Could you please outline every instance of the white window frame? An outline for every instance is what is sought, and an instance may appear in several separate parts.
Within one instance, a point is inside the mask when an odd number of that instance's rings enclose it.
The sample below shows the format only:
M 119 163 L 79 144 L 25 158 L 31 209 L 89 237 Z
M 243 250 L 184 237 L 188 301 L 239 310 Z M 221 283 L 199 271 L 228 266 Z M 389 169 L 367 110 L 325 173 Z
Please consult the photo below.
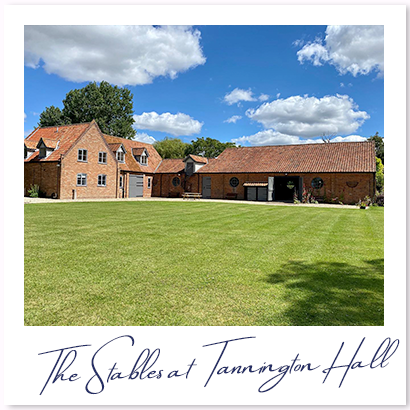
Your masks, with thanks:
M 105 174 L 99 174 L 97 180 L 97 186 L 102 187 L 106 187 L 106 179 L 107 175 Z
M 98 163 L 101 164 L 107 164 L 107 152 L 99 152 L 98 157 Z M 102 157 L 102 161 L 101 159 Z
M 152 183 L 151 179 L 152 181 L 152 179 L 153 178 L 149 177 L 147 179 L 147 189 L 151 189 Z
M 77 186 L 87 186 L 87 174 L 83 173 L 78 173 L 77 176 Z M 79 181 L 79 177 L 80 179 L 80 184 Z
M 86 149 L 78 149 L 77 161 L 80 162 L 88 162 L 88 150 Z
M 117 153 L 116 157 L 118 162 L 123 163 L 125 162 L 125 155 L 123 151 L 118 150 Z M 122 159 L 121 159 L 118 157 L 122 156 Z
M 141 154 L 140 159 L 140 161 L 139 161 L 141 165 L 148 165 L 148 159 L 147 155 L 145 155 L 143 154 L 145 153 Z

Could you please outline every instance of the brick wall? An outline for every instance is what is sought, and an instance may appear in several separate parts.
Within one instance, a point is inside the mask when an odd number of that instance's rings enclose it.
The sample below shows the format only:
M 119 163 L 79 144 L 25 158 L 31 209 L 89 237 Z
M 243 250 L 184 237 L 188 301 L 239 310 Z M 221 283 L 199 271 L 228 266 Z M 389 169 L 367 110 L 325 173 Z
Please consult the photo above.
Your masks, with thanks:
M 28 163 L 24 163 L 24 195 L 28 195 L 28 191 L 31 187 L 31 186 L 36 184 L 39 185 L 41 191 L 48 197 L 50 197 L 54 194 L 58 195 L 59 187 L 59 176 L 60 168 L 57 162 L 36 162 L 32 163 L 26 162 Z
M 357 203 L 361 199 L 368 195 L 371 197 L 375 194 L 375 175 L 371 173 L 358 173 L 354 174 L 348 173 L 323 173 L 319 174 L 286 174 L 290 177 L 295 176 L 302 176 L 305 187 L 310 189 L 312 180 L 317 177 L 322 178 L 324 185 L 321 189 L 312 191 L 314 196 L 330 200 L 334 198 L 347 204 Z M 285 174 L 253 173 L 249 174 L 201 174 L 199 192 L 202 192 L 202 177 L 211 177 L 211 198 L 219 199 L 226 198 L 227 193 L 237 193 L 237 199 L 245 199 L 245 190 L 243 186 L 243 182 L 267 182 L 269 176 L 285 176 Z M 229 182 L 232 177 L 238 178 L 240 184 L 235 188 L 231 187 Z M 349 187 L 347 183 L 352 186 L 357 183 L 356 187 Z
M 117 168 L 117 163 L 94 124 L 79 140 L 67 154 L 63 158 L 61 164 L 61 182 L 60 199 L 69 199 L 73 198 L 73 190 L 75 190 L 77 199 L 86 198 L 115 198 L 119 190 L 117 188 L 118 181 Z M 77 186 L 77 173 L 87 174 L 87 186 Z M 88 151 L 87 162 L 78 161 L 78 149 L 85 149 Z M 100 164 L 98 161 L 99 152 L 107 152 L 107 164 Z M 98 186 L 98 175 L 106 174 L 106 186 L 102 187 Z
M 184 192 L 199 192 L 198 180 L 201 177 L 197 174 L 194 174 L 189 177 L 186 177 L 185 173 L 174 173 L 170 174 L 155 174 L 153 177 L 153 189 L 152 196 L 159 197 L 181 197 Z M 172 182 L 175 177 L 179 178 L 180 182 L 179 186 L 174 186 Z

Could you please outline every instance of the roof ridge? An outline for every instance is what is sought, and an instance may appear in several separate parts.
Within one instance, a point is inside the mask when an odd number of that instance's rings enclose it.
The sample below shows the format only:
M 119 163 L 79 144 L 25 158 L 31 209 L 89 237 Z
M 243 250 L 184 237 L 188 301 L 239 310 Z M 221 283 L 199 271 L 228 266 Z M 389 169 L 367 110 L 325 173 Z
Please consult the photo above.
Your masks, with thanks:
M 367 141 L 341 141 L 326 143 L 311 143 L 289 144 L 267 145 L 247 146 L 233 147 L 229 147 L 225 148 L 225 150 L 238 149 L 247 148 L 245 149 L 254 148 L 274 147 L 305 146 L 323 146 L 339 144 L 356 144 L 371 143 L 374 141 L 370 141 L 366 140 Z
M 88 125 L 92 123 L 92 120 L 91 122 L 87 122 L 79 123 L 69 124 L 57 125 L 41 127 L 37 127 L 34 131 L 36 131 L 40 129 L 54 128 L 59 127 L 78 126 L 79 125 Z

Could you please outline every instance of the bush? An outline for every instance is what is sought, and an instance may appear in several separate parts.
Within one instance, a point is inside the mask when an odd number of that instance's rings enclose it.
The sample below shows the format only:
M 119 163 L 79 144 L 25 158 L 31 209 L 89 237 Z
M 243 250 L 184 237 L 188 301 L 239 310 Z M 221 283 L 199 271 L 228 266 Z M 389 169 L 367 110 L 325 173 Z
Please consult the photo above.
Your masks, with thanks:
M 379 206 L 384 207 L 384 194 L 380 194 L 378 195 L 377 195 L 375 199 L 375 203 Z
M 38 198 L 39 196 L 40 188 L 39 190 L 39 185 L 35 184 L 36 185 L 31 185 L 29 190 L 28 191 L 30 197 L 34 198 Z

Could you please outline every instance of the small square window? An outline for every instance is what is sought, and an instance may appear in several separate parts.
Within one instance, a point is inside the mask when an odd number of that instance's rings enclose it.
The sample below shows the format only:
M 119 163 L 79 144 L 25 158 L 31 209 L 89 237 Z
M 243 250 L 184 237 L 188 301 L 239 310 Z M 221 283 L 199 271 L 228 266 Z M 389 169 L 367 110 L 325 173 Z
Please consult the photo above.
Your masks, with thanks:
M 149 164 L 148 163 L 148 159 L 146 155 L 141 155 L 140 160 L 140 164 L 145 165 Z
M 105 152 L 99 152 L 99 158 L 98 162 L 101 164 L 106 164 L 107 162 L 107 153 Z
M 87 150 L 85 149 L 79 149 L 78 152 L 78 161 L 83 162 L 87 162 Z
M 77 174 L 77 186 L 86 186 L 87 184 L 87 174 Z
M 151 177 L 148 177 L 147 184 L 147 188 L 150 189 L 151 189 Z
M 98 175 L 98 186 L 104 186 L 105 188 L 106 184 L 106 175 L 102 174 Z

